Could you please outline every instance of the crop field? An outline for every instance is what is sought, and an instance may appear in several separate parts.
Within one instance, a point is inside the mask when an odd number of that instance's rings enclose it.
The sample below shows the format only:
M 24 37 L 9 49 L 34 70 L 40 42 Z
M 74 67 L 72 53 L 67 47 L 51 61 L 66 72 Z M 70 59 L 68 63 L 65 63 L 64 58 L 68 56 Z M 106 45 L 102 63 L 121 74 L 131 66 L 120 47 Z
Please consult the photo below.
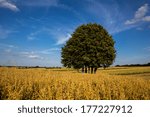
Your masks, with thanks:
M 96 74 L 87 74 L 79 73 L 75 70 L 62 68 L 63 69 L 50 69 L 42 68 L 26 69 L 10 68 L 4 67 L 0 67 L 0 99 L 3 100 L 7 99 L 12 100 L 118 100 L 150 100 L 150 67 L 115 67 L 109 68 L 105 70 L 99 69 Z

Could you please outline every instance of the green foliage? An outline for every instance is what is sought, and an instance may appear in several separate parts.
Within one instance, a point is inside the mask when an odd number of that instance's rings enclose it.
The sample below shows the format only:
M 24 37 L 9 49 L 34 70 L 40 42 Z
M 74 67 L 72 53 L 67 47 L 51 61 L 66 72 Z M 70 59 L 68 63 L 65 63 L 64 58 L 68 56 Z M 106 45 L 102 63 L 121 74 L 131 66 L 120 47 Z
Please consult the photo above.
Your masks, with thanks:
M 78 27 L 72 35 L 71 37 L 66 43 L 62 49 L 62 64 L 66 67 L 73 67 L 77 69 L 89 67 L 98 69 L 96 68 L 103 66 L 104 68 L 110 66 L 113 62 L 116 56 L 116 52 L 114 46 L 115 43 L 111 35 L 109 35 L 107 31 L 100 25 L 96 24 L 93 24 L 89 23 L 91 24 L 82 25 Z

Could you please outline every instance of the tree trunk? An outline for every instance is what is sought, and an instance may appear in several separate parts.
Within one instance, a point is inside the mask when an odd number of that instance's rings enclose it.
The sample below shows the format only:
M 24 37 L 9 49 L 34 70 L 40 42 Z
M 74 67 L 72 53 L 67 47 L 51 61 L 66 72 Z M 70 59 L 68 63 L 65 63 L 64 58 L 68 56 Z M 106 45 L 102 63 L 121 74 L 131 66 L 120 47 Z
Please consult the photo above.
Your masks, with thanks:
M 91 74 L 93 74 L 93 67 L 91 67 Z
M 105 71 L 106 68 L 106 65 L 104 63 L 103 67 Z
M 82 73 L 84 73 L 84 67 L 82 67 Z
M 85 73 L 87 73 L 87 67 L 85 67 Z
M 90 67 L 88 67 L 88 73 L 90 73 Z
M 94 68 L 94 74 L 96 74 L 97 68 Z

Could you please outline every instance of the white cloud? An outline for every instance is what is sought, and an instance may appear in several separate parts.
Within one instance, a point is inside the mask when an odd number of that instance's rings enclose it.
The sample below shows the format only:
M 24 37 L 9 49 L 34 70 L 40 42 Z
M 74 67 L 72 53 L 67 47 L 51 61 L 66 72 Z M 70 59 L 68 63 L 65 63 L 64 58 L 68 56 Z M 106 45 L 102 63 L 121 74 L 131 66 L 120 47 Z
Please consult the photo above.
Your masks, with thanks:
M 139 8 L 135 13 L 134 18 L 126 21 L 125 24 L 127 25 L 131 25 L 136 24 L 142 21 L 149 22 L 150 22 L 150 16 L 146 16 L 146 12 L 147 13 L 149 8 L 148 4 L 145 4 Z
M 56 44 L 54 45 L 61 45 L 65 43 L 71 36 L 72 31 L 73 33 L 73 28 L 62 26 L 58 27 L 60 28 L 56 28 L 48 29 L 48 28 L 44 30 L 47 30 L 50 36 L 51 35 L 55 40 L 56 38 Z
M 26 57 L 33 59 L 40 59 L 42 58 L 37 55 L 29 55 Z
M 135 13 L 135 16 L 134 16 L 136 19 L 143 18 L 146 14 L 148 11 L 148 4 L 145 4 L 139 8 Z
M 146 16 L 141 20 L 145 21 L 150 22 L 150 16 Z
M 124 23 L 127 25 L 131 25 L 136 23 L 140 21 L 136 19 L 130 19 L 132 20 L 128 20 Z
M 63 35 L 59 35 L 58 39 L 57 37 L 58 40 L 56 44 L 56 45 L 60 45 L 65 43 L 71 36 L 68 32 L 67 34 Z
M 19 9 L 15 4 L 8 0 L 0 0 L 0 7 L 6 8 L 16 12 L 20 10 Z

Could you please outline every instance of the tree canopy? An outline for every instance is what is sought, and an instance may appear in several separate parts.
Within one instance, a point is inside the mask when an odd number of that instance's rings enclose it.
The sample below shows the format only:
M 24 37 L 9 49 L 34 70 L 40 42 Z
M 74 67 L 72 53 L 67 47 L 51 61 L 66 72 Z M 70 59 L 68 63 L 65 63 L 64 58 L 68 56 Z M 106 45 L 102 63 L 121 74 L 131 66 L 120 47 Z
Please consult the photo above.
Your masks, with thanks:
M 106 68 L 106 67 L 110 66 L 114 62 L 116 55 L 116 51 L 114 47 L 115 42 L 114 41 L 112 38 L 112 37 L 101 25 L 94 23 L 95 24 L 88 23 L 90 24 L 84 24 L 80 26 L 75 30 L 71 36 L 71 37 L 62 48 L 62 53 L 61 51 L 62 59 L 62 64 L 66 67 L 75 67 L 73 68 L 78 69 L 82 68 L 82 72 L 88 73 L 86 72 L 94 73 L 92 72 L 96 73 L 97 68 L 102 67 Z

